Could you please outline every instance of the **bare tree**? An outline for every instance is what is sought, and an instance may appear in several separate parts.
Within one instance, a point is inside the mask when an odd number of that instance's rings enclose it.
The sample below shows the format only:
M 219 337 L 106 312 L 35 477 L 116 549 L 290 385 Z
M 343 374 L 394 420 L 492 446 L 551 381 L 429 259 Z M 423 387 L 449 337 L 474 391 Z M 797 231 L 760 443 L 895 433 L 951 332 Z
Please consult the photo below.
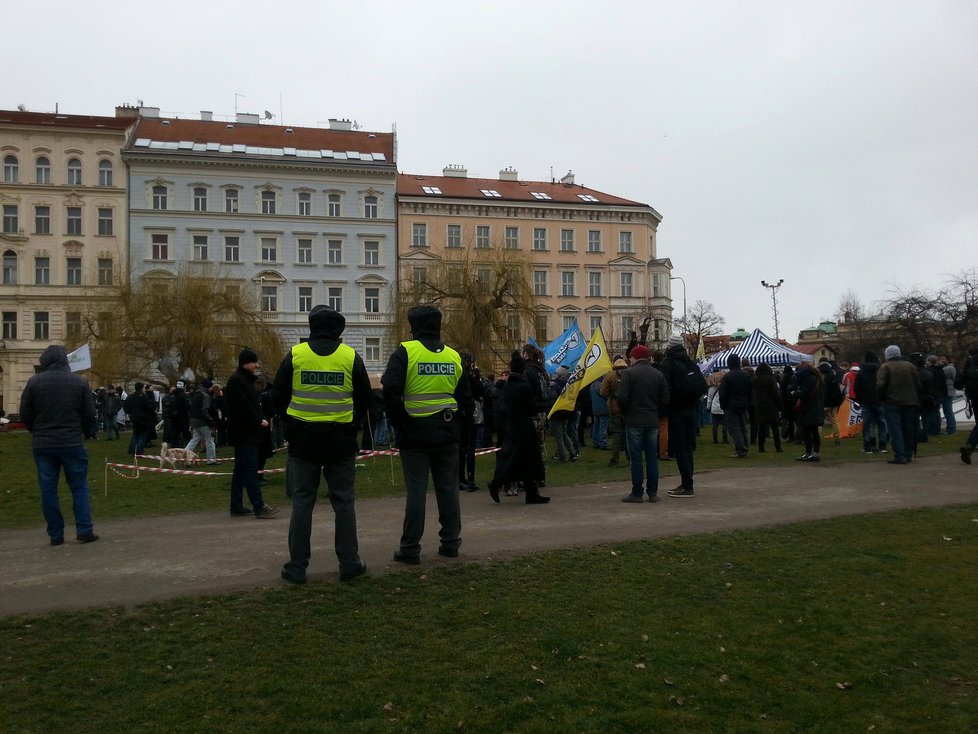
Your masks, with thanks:
M 721 327 L 725 324 L 725 319 L 716 313 L 713 304 L 697 299 L 687 311 L 685 318 L 680 317 L 676 322 L 682 332 L 695 337 L 692 347 L 694 351 L 698 348 L 699 342 L 703 336 L 709 336 L 722 333 Z

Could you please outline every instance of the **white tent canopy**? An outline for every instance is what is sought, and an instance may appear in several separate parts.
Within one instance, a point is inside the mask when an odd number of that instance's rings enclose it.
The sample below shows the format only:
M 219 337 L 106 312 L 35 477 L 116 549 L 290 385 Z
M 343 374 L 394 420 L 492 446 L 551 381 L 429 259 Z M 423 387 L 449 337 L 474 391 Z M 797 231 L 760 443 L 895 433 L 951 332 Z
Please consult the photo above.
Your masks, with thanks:
M 731 348 L 713 355 L 710 359 L 700 364 L 700 369 L 706 374 L 728 367 L 727 360 L 731 354 L 737 354 L 742 361 L 754 366 L 764 362 L 773 367 L 780 367 L 799 364 L 803 361 L 814 362 L 813 356 L 788 348 L 772 339 L 765 334 L 759 329 L 755 329 L 748 338 Z

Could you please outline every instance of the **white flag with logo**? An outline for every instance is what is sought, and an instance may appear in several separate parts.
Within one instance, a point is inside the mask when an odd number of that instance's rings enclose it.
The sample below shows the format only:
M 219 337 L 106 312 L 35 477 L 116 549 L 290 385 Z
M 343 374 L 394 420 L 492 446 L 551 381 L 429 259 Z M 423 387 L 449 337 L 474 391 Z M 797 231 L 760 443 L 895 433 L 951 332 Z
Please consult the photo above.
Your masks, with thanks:
M 72 372 L 81 371 L 92 367 L 90 348 L 89 344 L 85 344 L 67 355 L 68 361 Z

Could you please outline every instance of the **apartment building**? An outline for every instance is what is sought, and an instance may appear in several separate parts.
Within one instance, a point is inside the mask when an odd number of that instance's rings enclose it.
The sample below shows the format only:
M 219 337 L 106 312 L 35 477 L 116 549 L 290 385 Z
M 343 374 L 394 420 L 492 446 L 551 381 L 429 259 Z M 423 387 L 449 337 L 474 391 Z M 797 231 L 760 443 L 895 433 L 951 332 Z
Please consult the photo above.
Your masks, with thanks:
M 0 408 L 12 413 L 19 409 L 19 397 L 42 352 L 50 343 L 61 343 L 71 349 L 106 328 L 112 317 L 114 288 L 126 267 L 127 200 L 121 151 L 133 119 L 0 110 L 0 188 L 2 277 L 0 281 Z
M 139 119 L 122 154 L 128 167 L 130 264 L 133 277 L 162 281 L 175 277 L 183 266 L 216 269 L 231 287 L 257 288 L 260 310 L 290 347 L 308 335 L 308 313 L 316 304 L 329 304 L 344 314 L 348 323 L 343 340 L 359 351 L 371 371 L 381 370 L 392 347 L 384 343 L 390 322 L 389 295 L 396 276 L 395 134 L 353 130 L 350 121 L 331 120 L 329 129 L 264 124 L 257 115 L 238 114 L 233 121 L 217 120 L 206 110 L 197 120 L 160 117 L 158 109 L 143 107 L 134 112 Z
M 398 248 L 401 282 L 423 277 L 428 264 L 462 248 L 487 252 L 494 248 L 526 253 L 531 262 L 532 289 L 538 302 L 534 324 L 513 323 L 514 346 L 530 335 L 544 345 L 576 320 L 587 337 L 599 326 L 612 349 L 621 348 L 647 315 L 652 318 L 649 338 L 660 341 L 667 339 L 673 314 L 670 290 L 671 261 L 657 256 L 656 235 L 661 216 L 651 206 L 576 184 L 573 173 L 551 182 L 519 180 L 518 172 L 510 167 L 499 172 L 499 178 L 469 178 L 465 167 L 448 165 L 439 176 L 404 174 L 398 175 Z

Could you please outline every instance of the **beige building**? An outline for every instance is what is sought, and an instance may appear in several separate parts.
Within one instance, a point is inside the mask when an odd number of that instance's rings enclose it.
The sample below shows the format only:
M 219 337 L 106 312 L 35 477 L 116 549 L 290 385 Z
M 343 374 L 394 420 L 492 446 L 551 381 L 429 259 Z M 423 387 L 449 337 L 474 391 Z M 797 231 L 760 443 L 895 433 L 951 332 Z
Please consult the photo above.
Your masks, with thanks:
M 10 414 L 19 410 L 19 397 L 45 346 L 59 342 L 72 349 L 109 326 L 112 316 L 113 287 L 122 272 L 127 272 L 126 251 L 127 212 L 126 173 L 120 155 L 132 119 L 0 110 L 0 185 L 2 278 L 0 282 L 0 311 L 3 315 L 0 336 L 0 406 Z
M 575 184 L 573 173 L 555 182 L 524 181 L 511 167 L 500 172 L 498 179 L 469 178 L 464 167 L 448 166 L 440 176 L 400 174 L 398 178 L 398 256 L 400 284 L 424 276 L 424 269 L 456 248 L 489 251 L 494 248 L 524 252 L 531 262 L 532 289 L 538 302 L 535 323 L 514 323 L 509 330 L 515 345 L 530 335 L 543 346 L 576 320 L 587 338 L 599 325 L 611 350 L 621 349 L 646 317 L 650 318 L 649 342 L 659 343 L 668 338 L 672 319 L 670 288 L 671 261 L 657 256 L 656 235 L 661 216 L 650 206 Z

